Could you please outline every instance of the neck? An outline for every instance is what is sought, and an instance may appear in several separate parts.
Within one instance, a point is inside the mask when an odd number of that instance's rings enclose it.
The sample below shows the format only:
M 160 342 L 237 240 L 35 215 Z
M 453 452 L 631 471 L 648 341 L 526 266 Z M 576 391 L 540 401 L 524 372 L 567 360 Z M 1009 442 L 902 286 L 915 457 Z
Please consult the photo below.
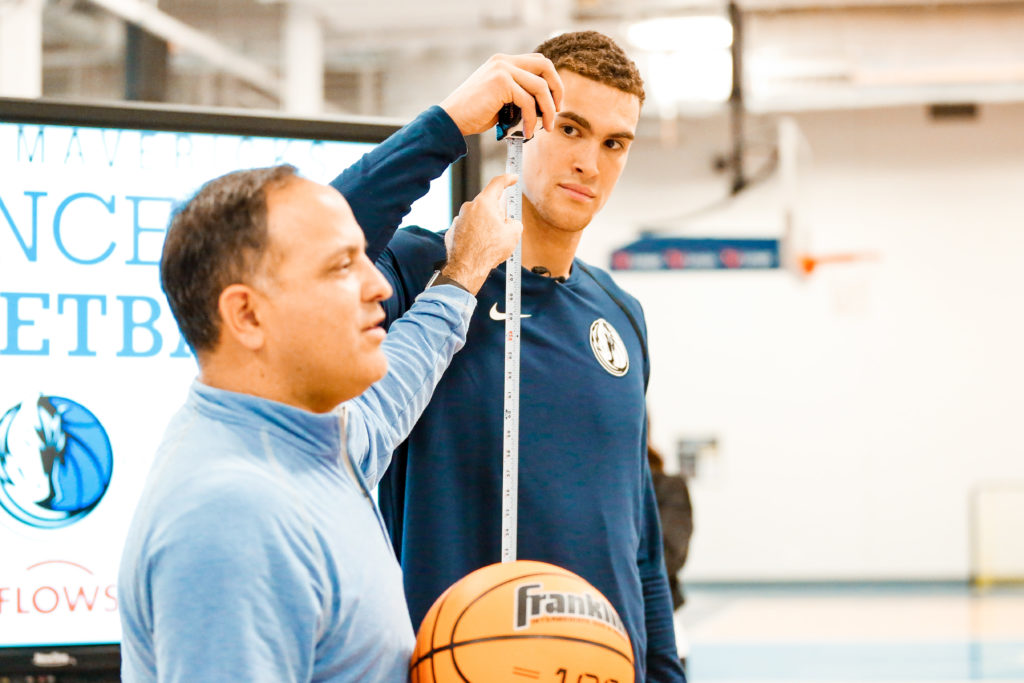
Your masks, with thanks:
M 304 371 L 292 365 L 282 365 L 279 359 L 275 363 L 272 354 L 266 348 L 255 350 L 234 343 L 225 335 L 214 349 L 197 354 L 199 369 L 199 381 L 210 387 L 271 400 L 314 413 L 327 413 L 342 403 L 362 393 L 369 385 L 360 386 L 358 381 L 350 381 L 342 386 L 336 383 L 325 383 L 320 376 L 310 371 Z
M 265 374 L 256 364 L 247 362 L 242 353 L 232 358 L 227 350 L 221 348 L 216 351 L 206 352 L 198 359 L 200 368 L 199 379 L 203 384 L 214 388 L 276 400 L 268 384 Z
M 571 231 L 561 230 L 543 219 L 524 197 L 523 208 L 522 264 L 528 271 L 539 266 L 547 269 L 552 277 L 569 277 L 572 264 L 583 230 Z
M 312 406 L 300 396 L 296 395 L 287 381 L 273 373 L 252 354 L 223 343 L 216 351 L 208 352 L 200 360 L 199 381 L 208 386 L 219 389 L 258 397 L 286 404 L 312 412 L 324 412 L 320 406 Z

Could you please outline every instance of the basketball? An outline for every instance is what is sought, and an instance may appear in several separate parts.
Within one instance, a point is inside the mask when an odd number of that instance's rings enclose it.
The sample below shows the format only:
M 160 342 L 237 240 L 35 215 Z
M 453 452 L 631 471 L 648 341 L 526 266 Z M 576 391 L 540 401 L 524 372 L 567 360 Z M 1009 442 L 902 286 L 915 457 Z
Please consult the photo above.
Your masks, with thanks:
M 615 609 L 597 589 L 573 572 L 542 562 L 522 560 L 490 565 L 468 575 L 445 591 L 431 607 L 419 628 L 416 645 L 410 665 L 411 683 L 522 683 L 530 681 L 549 681 L 555 683 L 633 683 L 634 665 L 630 640 Z

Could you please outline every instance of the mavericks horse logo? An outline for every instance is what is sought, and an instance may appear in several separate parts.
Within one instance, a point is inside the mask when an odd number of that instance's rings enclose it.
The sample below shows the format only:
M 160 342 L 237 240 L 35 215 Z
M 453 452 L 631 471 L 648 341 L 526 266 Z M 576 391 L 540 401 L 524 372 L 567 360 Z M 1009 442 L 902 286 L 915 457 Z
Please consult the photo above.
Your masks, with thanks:
M 618 377 L 624 376 L 629 370 L 629 357 L 627 348 L 615 328 L 604 318 L 598 318 L 591 324 L 589 337 L 593 353 L 603 368 L 612 375 Z
M 57 396 L 40 396 L 34 400 L 24 401 L 7 410 L 0 419 L 0 508 L 22 523 L 33 527 L 47 529 L 63 527 L 78 521 L 96 507 L 108 488 L 111 478 L 113 462 L 110 441 L 103 427 L 93 414 L 83 406 L 69 399 Z

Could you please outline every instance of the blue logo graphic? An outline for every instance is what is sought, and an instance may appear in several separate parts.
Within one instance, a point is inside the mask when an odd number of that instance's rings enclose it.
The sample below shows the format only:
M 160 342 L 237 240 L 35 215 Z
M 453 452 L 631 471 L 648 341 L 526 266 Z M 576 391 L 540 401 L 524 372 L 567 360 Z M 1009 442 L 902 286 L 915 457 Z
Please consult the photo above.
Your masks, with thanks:
M 102 425 L 88 409 L 72 400 L 57 396 L 40 396 L 37 400 L 23 402 L 9 409 L 0 419 L 0 508 L 22 523 L 36 528 L 49 529 L 67 526 L 81 519 L 96 507 L 109 486 L 113 465 L 112 451 L 109 439 Z

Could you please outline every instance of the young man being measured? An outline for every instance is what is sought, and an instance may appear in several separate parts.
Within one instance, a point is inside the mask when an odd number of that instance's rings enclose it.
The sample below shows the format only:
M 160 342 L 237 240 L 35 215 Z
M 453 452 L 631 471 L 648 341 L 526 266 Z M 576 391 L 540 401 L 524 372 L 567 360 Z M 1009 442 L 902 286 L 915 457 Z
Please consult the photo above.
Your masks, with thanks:
M 521 68 L 543 63 L 558 71 L 558 91 L 551 91 L 560 107 L 554 122 L 523 145 L 523 213 L 518 532 L 518 558 L 551 562 L 583 576 L 609 598 L 626 625 L 635 650 L 638 681 L 684 681 L 676 652 L 671 603 L 662 555 L 661 534 L 646 453 L 645 393 L 649 369 L 644 318 L 639 302 L 617 286 L 607 273 L 576 258 L 576 249 L 588 224 L 609 198 L 626 164 L 644 97 L 643 82 L 633 62 L 609 37 L 590 31 L 553 36 L 529 56 L 496 55 L 477 71 L 480 78 L 506 79 L 510 62 Z M 400 447 L 380 488 L 380 503 L 403 568 L 406 594 L 413 622 L 418 624 L 437 596 L 466 573 L 500 560 L 505 272 L 500 265 L 481 287 L 464 350 L 456 357 L 408 440 Z M 331 183 L 345 195 L 354 182 L 388 183 L 394 189 L 377 197 L 357 199 L 352 207 L 368 238 L 370 253 L 397 293 L 384 304 L 389 320 L 397 320 L 412 303 L 435 264 L 445 258 L 441 236 L 421 227 L 394 232 L 395 213 L 417 196 L 405 176 L 435 176 L 466 149 L 461 136 L 481 128 L 491 113 L 490 102 L 458 89 L 445 102 L 479 102 L 479 114 L 468 105 L 457 109 L 466 116 L 449 116 L 435 107 Z M 519 103 L 526 115 L 534 103 Z

